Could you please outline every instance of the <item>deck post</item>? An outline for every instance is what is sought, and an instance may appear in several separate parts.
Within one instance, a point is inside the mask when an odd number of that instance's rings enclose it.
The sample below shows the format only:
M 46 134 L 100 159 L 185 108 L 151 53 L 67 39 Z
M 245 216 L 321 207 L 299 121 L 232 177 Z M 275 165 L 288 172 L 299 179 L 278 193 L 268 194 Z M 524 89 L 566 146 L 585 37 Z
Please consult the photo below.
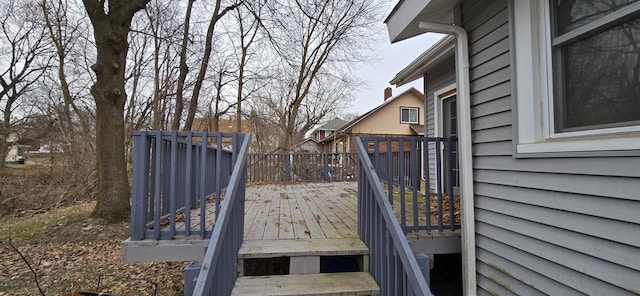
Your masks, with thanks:
M 145 220 L 146 214 L 145 204 L 146 185 L 148 181 L 145 174 L 149 157 L 146 152 L 148 153 L 146 132 L 142 131 L 134 132 L 134 143 L 133 148 L 134 154 L 133 161 L 132 176 L 133 180 L 132 185 L 132 191 L 133 195 L 131 213 L 131 231 L 130 235 L 132 240 L 141 240 L 144 236 Z
M 420 269 L 428 285 L 430 286 L 430 257 L 427 255 L 423 253 L 416 253 L 418 254 L 414 254 L 418 263 Z
M 290 160 L 291 155 L 292 154 L 288 153 L 284 155 L 285 157 L 285 181 L 287 182 L 291 181 L 291 158 Z
M 328 154 L 325 153 L 324 155 L 323 162 L 323 179 L 324 181 L 328 181 L 329 178 L 328 173 Z

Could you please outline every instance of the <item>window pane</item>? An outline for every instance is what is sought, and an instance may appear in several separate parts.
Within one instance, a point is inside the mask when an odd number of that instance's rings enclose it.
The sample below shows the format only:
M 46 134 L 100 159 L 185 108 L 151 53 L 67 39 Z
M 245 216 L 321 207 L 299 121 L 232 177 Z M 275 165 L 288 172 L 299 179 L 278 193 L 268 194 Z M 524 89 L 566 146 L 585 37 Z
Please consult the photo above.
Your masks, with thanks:
M 410 109 L 410 122 L 415 123 L 419 122 L 418 121 L 418 114 L 417 109 Z
M 418 108 L 401 108 L 401 123 L 417 123 L 418 121 Z
M 554 61 L 554 66 L 561 76 L 555 78 L 556 90 L 556 130 L 560 131 L 564 130 L 598 126 L 605 127 L 622 126 L 636 124 L 640 121 L 640 19 L 636 18 L 621 25 L 566 46 L 556 49 L 560 51 L 560 61 Z
M 402 109 L 401 110 L 401 122 L 407 122 L 409 119 L 409 109 L 404 108 Z
M 556 36 L 561 35 L 602 17 L 615 11 L 623 8 L 628 5 L 638 1 L 638 0 L 560 0 L 554 0 L 554 5 L 556 20 L 555 29 L 556 27 Z

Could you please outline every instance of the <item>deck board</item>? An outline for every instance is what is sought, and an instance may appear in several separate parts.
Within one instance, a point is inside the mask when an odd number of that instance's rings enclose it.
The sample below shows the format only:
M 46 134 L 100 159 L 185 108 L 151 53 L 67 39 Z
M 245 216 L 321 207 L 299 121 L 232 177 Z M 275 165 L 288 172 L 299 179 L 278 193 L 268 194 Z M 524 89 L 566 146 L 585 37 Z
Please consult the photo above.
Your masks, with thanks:
M 380 290 L 378 286 L 371 276 L 365 272 L 353 272 L 351 273 L 332 273 L 297 275 L 270 276 L 258 277 L 239 277 L 231 294 L 234 295 L 380 295 Z
M 327 238 L 325 231 L 321 226 L 319 222 L 320 216 L 318 218 L 314 217 L 314 214 L 308 205 L 310 200 L 308 196 L 304 195 L 301 192 L 297 194 L 295 198 L 300 208 L 303 219 L 303 223 L 307 226 L 308 230 L 306 234 L 309 238 Z
M 281 191 L 273 190 L 268 192 L 268 194 L 263 201 L 268 204 L 269 208 L 266 213 L 267 217 L 264 223 L 264 231 L 261 239 L 268 240 L 278 239 L 278 229 L 280 217 L 280 210 L 279 199 L 276 195 Z M 258 221 L 262 221 L 261 215 L 257 215 Z
M 290 203 L 289 192 L 285 192 L 280 194 L 280 210 L 278 239 L 294 239 L 294 235 L 292 221 L 292 217 L 290 207 Z
M 277 184 L 247 186 L 246 191 L 245 216 L 245 240 L 275 240 L 298 239 L 345 238 L 357 237 L 357 193 L 357 184 L 353 182 L 335 182 L 327 183 Z
M 306 233 L 308 229 L 301 210 L 297 200 L 294 196 L 289 199 L 291 215 L 292 223 L 292 228 L 295 238 L 310 238 Z M 295 190 L 294 193 L 295 195 Z
M 247 236 L 253 225 L 254 219 L 258 213 L 262 204 L 260 203 L 261 197 L 258 192 L 254 194 L 247 192 L 245 196 L 245 219 L 244 232 L 244 236 Z
M 353 233 L 357 233 L 357 198 L 350 198 L 350 194 L 342 189 L 334 194 L 328 195 L 325 202 L 334 213 L 344 222 L 346 226 L 350 228 Z
M 357 237 L 357 182 L 333 182 L 325 183 L 274 184 L 246 186 L 245 205 L 245 219 L 244 240 L 256 240 L 346 238 Z M 198 236 L 202 210 L 198 208 L 190 212 L 190 221 L 191 235 Z M 211 202 L 204 211 L 206 215 L 206 229 L 211 230 L 214 223 L 215 203 Z M 184 217 L 175 223 L 176 231 L 185 231 Z M 171 226 L 167 222 L 166 229 Z
M 340 206 L 335 204 L 331 205 L 329 203 L 325 196 L 313 195 L 312 200 L 316 206 L 322 214 L 323 221 L 330 224 L 336 231 L 340 237 L 348 237 L 352 232 L 348 226 L 347 227 L 348 220 L 343 219 L 337 215 Z

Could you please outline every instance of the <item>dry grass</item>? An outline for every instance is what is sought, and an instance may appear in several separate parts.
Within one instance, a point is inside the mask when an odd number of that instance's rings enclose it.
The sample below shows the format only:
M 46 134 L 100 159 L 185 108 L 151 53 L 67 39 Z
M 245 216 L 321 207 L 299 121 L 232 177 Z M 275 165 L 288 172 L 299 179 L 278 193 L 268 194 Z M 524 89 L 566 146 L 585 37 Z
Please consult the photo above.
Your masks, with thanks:
M 95 186 L 95 173 L 91 163 L 80 165 L 66 161 L 62 158 L 57 159 L 49 158 L 33 158 L 28 160 L 26 164 L 18 165 L 7 165 L 0 173 L 0 216 L 9 215 L 28 215 L 46 211 L 53 208 L 81 201 L 88 201 L 92 199 Z
M 35 275 L 45 295 L 60 295 L 81 290 L 108 292 L 120 295 L 153 295 L 155 282 L 157 286 L 157 295 L 183 295 L 183 269 L 186 263 L 121 263 L 120 243 L 129 237 L 128 223 L 106 224 L 89 216 L 96 202 L 92 202 L 95 180 L 93 165 L 90 161 L 82 162 L 65 161 L 61 159 L 39 159 L 37 163 L 30 159 L 26 165 L 8 165 L 0 174 L 0 216 L 4 220 L 0 227 L 0 296 L 15 295 L 41 295 L 36 284 Z M 18 253 L 24 255 L 24 261 Z M 97 287 L 99 279 L 102 285 Z
M 73 291 L 84 290 L 96 291 L 98 279 L 102 280 L 101 291 L 115 293 L 121 295 L 153 295 L 153 283 L 157 283 L 158 295 L 183 295 L 183 269 L 186 263 L 122 263 L 120 259 L 120 242 L 129 236 L 128 223 L 104 224 L 88 217 L 95 203 L 89 202 L 50 210 L 44 213 L 19 217 L 13 216 L 5 217 L 5 222 L 0 227 L 0 295 L 39 295 L 33 274 L 27 265 L 9 245 L 9 239 L 25 257 L 36 273 L 41 287 L 46 295 L 62 295 Z

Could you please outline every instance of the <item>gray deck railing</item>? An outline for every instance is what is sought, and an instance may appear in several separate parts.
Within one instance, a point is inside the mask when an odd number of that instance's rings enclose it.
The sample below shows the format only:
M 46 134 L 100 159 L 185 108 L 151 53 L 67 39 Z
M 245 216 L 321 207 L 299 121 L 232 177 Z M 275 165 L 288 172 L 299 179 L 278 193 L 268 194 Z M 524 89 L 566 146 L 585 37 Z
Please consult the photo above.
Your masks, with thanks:
M 240 153 L 240 145 L 249 136 L 244 134 L 164 131 L 134 131 L 131 226 L 131 240 L 154 239 L 172 239 L 177 236 L 186 236 L 197 235 L 203 237 L 211 237 L 212 230 L 207 228 L 207 221 L 213 221 L 220 207 L 220 202 L 229 183 L 232 165 Z M 216 203 L 215 212 L 208 211 L 205 203 Z M 192 214 L 192 209 L 199 209 L 196 215 Z
M 246 164 L 250 141 L 250 137 L 248 134 L 243 141 L 237 159 L 234 163 L 232 172 L 225 198 L 222 203 L 201 267 L 193 294 L 194 296 L 215 295 L 230 295 L 237 278 L 237 255 L 243 241 L 244 221 L 244 206 L 246 174 Z
M 424 230 L 430 231 L 435 229 L 441 232 L 445 229 L 454 230 L 460 228 L 459 188 L 458 184 L 457 151 L 457 138 L 421 137 L 363 137 L 359 139 L 364 146 L 381 181 L 385 186 L 387 199 L 394 209 L 404 232 Z
M 362 139 L 356 137 L 356 145 L 360 160 L 358 165 L 360 177 L 358 181 L 358 228 L 359 234 L 364 242 L 368 246 L 370 253 L 370 272 L 380 286 L 382 295 L 432 295 L 425 279 L 400 226 L 393 210 L 387 198 L 375 168 L 363 143 Z
M 263 182 L 267 183 L 292 181 L 299 182 L 343 181 L 354 181 L 357 177 L 357 153 L 354 152 L 350 153 L 286 153 L 264 154 L 253 153 L 249 155 L 248 166 L 247 179 L 248 183 Z

